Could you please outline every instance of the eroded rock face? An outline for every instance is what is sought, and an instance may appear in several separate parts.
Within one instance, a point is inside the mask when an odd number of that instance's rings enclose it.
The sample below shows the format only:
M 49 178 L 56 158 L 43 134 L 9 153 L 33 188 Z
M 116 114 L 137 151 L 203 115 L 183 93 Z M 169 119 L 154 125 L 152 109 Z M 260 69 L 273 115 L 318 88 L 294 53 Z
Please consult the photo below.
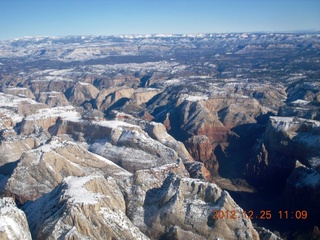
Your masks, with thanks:
M 3 198 L 1 199 L 0 200 L 0 238 L 4 240 L 32 240 L 28 224 L 25 213 L 22 210 L 18 209 L 13 199 L 11 198 Z
M 54 107 L 69 106 L 70 104 L 65 96 L 62 92 L 57 92 L 51 91 L 53 92 L 41 92 L 37 98 L 37 100 L 39 103 L 43 103 L 49 105 L 47 106 Z
M 88 151 L 75 143 L 66 141 L 57 138 L 33 150 L 26 151 L 22 156 L 19 163 L 6 184 L 4 190 L 5 195 L 15 197 L 18 202 L 23 203 L 28 200 L 34 200 L 49 192 L 61 182 L 64 177 L 71 176 L 84 176 L 95 173 L 113 176 L 120 175 L 122 180 L 131 175 L 131 174 L 104 158 L 96 155 Z
M 31 92 L 29 88 L 19 88 L 15 87 L 17 88 L 8 88 L 4 89 L 4 91 L 5 93 L 20 97 L 22 97 L 29 98 L 34 100 L 35 98 L 35 97 L 32 92 Z
M 75 83 L 74 81 L 70 81 L 70 79 L 65 79 L 57 77 L 57 79 L 51 80 L 36 80 L 29 82 L 28 81 L 28 86 L 34 95 L 37 96 L 43 92 L 53 92 L 51 91 L 58 92 L 65 92 L 68 88 L 72 87 Z M 50 76 L 49 79 L 56 78 L 51 76 Z
M 212 175 L 218 174 L 217 173 L 219 166 L 218 162 L 213 152 L 214 149 L 213 149 L 212 145 L 207 136 L 203 135 L 197 135 L 188 139 L 185 143 L 186 147 L 190 153 L 194 158 L 197 161 L 203 162 L 206 168 L 211 170 Z
M 146 103 L 156 95 L 162 91 L 158 89 L 148 88 L 146 89 L 139 89 L 135 90 L 132 96 L 131 101 L 138 105 L 142 105 L 142 104 Z
M 76 112 L 74 107 L 70 106 L 64 106 L 66 107 L 61 107 L 41 109 L 36 111 L 35 113 L 23 119 L 21 123 L 20 130 L 20 134 L 27 135 L 29 135 L 37 132 L 43 130 L 48 130 L 56 124 L 58 119 L 80 120 L 80 113 Z
M 139 193 L 139 198 L 135 195 L 129 195 L 128 215 L 132 222 L 140 228 L 144 232 L 149 233 L 149 236 L 154 239 L 164 238 L 189 239 L 215 239 L 219 238 L 226 239 L 259 239 L 258 233 L 254 229 L 250 221 L 242 217 L 242 211 L 231 198 L 227 192 L 223 191 L 214 184 L 207 183 L 202 181 L 188 178 L 182 178 L 172 173 L 167 175 L 162 184 L 155 179 L 147 185 L 137 176 L 142 173 L 137 173 L 135 180 L 136 187 L 132 189 L 134 194 Z M 237 215 L 237 219 L 224 219 L 217 220 L 213 219 L 213 210 L 231 211 L 235 211 Z
M 287 178 L 285 189 L 283 195 L 283 201 L 286 205 L 286 206 L 294 211 L 297 209 L 301 209 L 308 212 L 308 221 L 312 222 L 316 225 L 319 219 L 317 214 L 315 213 L 313 209 L 320 209 L 320 172 L 313 168 L 309 168 L 303 165 L 297 161 L 296 167 L 293 171 L 288 179 Z
M 65 94 L 68 100 L 68 101 L 77 106 L 79 106 L 83 104 L 87 101 L 89 102 L 97 97 L 99 90 L 91 84 L 89 83 L 77 82 L 74 86 L 68 89 Z
M 25 211 L 32 230 L 32 236 L 36 239 L 58 239 L 60 238 L 73 239 L 148 239 L 136 226 L 135 227 L 126 215 L 126 211 L 125 202 L 122 194 L 114 179 L 110 177 L 105 178 L 101 175 L 78 177 L 66 177 L 63 182 L 50 192 L 34 202 L 30 202 L 23 207 Z
M 14 162 L 20 159 L 21 155 L 25 152 L 35 147 L 36 147 L 36 139 L 31 137 L 27 138 L 17 138 L 4 141 L 1 141 L 0 146 L 0 164 L 3 165 L 5 164 Z
M 10 119 L 10 117 L 12 121 L 12 125 L 14 125 L 22 120 L 22 118 L 35 113 L 38 109 L 48 108 L 48 106 L 44 104 L 38 103 L 35 101 L 31 99 L 23 97 L 19 97 L 8 94 L 0 93 L 0 111 L 1 115 L 5 116 Z
M 185 162 L 190 161 L 194 161 L 194 160 L 189 153 L 185 147 L 183 143 L 178 141 L 169 134 L 168 133 L 165 126 L 163 124 L 155 122 L 139 119 L 127 114 L 121 112 L 113 111 L 113 115 L 115 119 L 118 119 L 124 122 L 130 123 L 138 126 L 143 130 L 153 139 L 158 141 L 164 145 L 175 150 L 178 154 L 179 157 Z
M 114 91 L 113 92 L 105 91 L 103 95 L 99 95 L 98 99 L 96 104 L 99 110 L 103 112 L 108 110 L 120 107 L 124 105 L 127 101 L 129 101 L 133 94 L 134 90 L 133 88 L 119 88 L 121 89 L 117 89 Z
M 202 161 L 214 177 L 218 172 L 218 156 L 215 154 L 217 147 L 223 151 L 227 148 L 231 138 L 238 136 L 231 130 L 240 125 L 257 124 L 257 118 L 268 113 L 268 111 L 261 103 L 270 98 L 265 96 L 258 99 L 258 95 L 252 94 L 250 87 L 244 84 L 224 84 L 225 89 L 221 90 L 222 86 L 216 87 L 211 92 L 201 93 L 193 89 L 194 93 L 186 86 L 170 86 L 162 93 L 160 93 L 154 101 L 148 105 L 149 112 L 153 115 L 155 121 L 163 122 L 170 134 L 185 144 L 192 157 L 198 161 Z M 283 99 L 285 95 L 282 90 L 273 89 L 277 94 L 276 98 Z M 259 86 L 252 86 L 257 91 L 263 87 Z M 202 139 L 205 135 L 206 140 Z
M 304 164 L 309 165 L 308 159 L 319 156 L 320 152 L 318 144 L 320 138 L 319 136 L 320 122 L 317 121 L 290 117 L 271 117 L 267 128 L 263 136 L 255 146 L 255 155 L 248 164 L 248 174 L 252 177 L 264 181 L 274 180 L 277 181 L 280 179 L 275 179 L 274 176 L 282 176 L 284 181 L 291 173 L 295 167 L 295 161 L 298 160 Z
M 101 110 L 101 106 L 104 102 L 108 95 L 112 94 L 112 93 L 118 89 L 119 88 L 113 87 L 114 88 L 110 87 L 108 87 L 110 88 L 105 88 L 101 89 L 95 100 L 95 104 L 97 109 Z
M 311 102 L 320 102 L 320 94 L 319 87 L 320 85 L 318 81 L 313 81 L 305 79 L 303 80 L 305 81 L 298 81 L 291 84 L 290 85 L 287 90 L 288 94 L 288 97 L 290 101 L 303 100 Z
M 97 140 L 90 146 L 89 150 L 95 153 L 103 156 L 111 160 L 120 166 L 131 172 L 142 169 L 159 166 L 163 165 L 163 164 L 175 162 L 178 158 L 177 152 L 161 143 L 153 139 L 145 132 L 141 128 L 134 125 L 118 121 L 107 121 L 105 126 L 110 132 L 107 139 Z

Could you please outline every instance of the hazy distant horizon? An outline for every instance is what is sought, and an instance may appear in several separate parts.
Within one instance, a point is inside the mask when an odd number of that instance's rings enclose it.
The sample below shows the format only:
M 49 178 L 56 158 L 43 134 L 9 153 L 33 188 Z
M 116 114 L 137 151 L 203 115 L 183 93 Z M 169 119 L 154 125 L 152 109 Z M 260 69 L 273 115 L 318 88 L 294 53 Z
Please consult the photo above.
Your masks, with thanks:
M 143 36 L 141 37 L 150 36 L 155 36 L 160 35 L 166 36 L 173 35 L 199 35 L 206 34 L 204 35 L 212 34 L 216 35 L 223 34 L 320 34 L 320 30 L 314 29 L 308 29 L 304 30 L 282 31 L 262 31 L 240 32 L 218 32 L 196 33 L 157 33 L 135 34 L 125 34 L 127 33 L 122 34 L 110 35 L 91 35 L 93 34 L 88 35 L 84 34 L 74 35 L 56 35 L 48 36 L 50 35 L 44 36 L 46 35 L 40 36 L 42 35 L 36 36 L 23 36 L 10 39 L 6 39 L 0 40 L 1 41 L 9 41 L 17 39 L 39 38 L 53 38 L 74 37 L 106 37 L 112 37 L 133 36 Z
M 215 0 L 167 0 L 159 1 L 137 0 L 124 0 L 110 1 L 94 0 L 90 1 L 82 0 L 49 0 L 45 1 L 27 0 L 0 1 L 0 20 L 2 24 L 0 34 L 0 40 L 7 40 L 19 38 L 26 36 L 101 36 L 135 35 L 158 34 L 191 34 L 214 33 L 251 33 L 255 32 L 294 33 L 304 31 L 320 31 L 320 0 L 271 0 L 267 1 L 245 0 L 227 0 L 223 1 Z

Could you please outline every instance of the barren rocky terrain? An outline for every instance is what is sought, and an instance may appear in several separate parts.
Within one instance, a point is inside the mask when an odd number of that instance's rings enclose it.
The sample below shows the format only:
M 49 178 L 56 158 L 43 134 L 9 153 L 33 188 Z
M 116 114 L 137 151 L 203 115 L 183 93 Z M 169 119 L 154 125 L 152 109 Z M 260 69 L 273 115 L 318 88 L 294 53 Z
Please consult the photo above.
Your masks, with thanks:
M 0 239 L 266 239 L 320 239 L 320 45 L 320 34 L 243 33 L 239 34 L 223 34 L 169 35 L 77 36 L 24 38 L 0 42 Z

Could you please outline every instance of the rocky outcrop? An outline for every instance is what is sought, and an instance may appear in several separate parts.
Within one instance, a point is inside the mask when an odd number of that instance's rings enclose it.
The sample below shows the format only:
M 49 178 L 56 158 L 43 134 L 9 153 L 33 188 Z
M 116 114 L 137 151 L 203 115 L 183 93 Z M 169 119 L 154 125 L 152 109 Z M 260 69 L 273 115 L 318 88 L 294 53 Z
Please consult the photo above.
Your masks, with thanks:
M 35 101 L 31 99 L 27 98 L 22 98 L 8 94 L 0 93 L 0 113 L 2 116 L 6 116 L 7 119 L 11 119 L 12 123 L 9 125 L 14 125 L 22 120 L 22 118 L 35 113 L 38 109 L 48 108 L 48 106 L 44 104 L 38 103 Z
M 16 87 L 14 88 L 5 88 L 3 92 L 7 94 L 9 94 L 20 97 L 25 98 L 29 98 L 34 100 L 35 98 L 35 97 L 32 92 L 31 92 L 29 88 L 20 88 Z
M 125 122 L 138 126 L 144 131 L 153 139 L 158 141 L 168 147 L 173 149 L 177 152 L 179 157 L 185 162 L 189 161 L 193 161 L 193 159 L 185 147 L 184 144 L 178 141 L 169 134 L 168 133 L 164 125 L 156 122 L 139 119 L 125 113 L 114 111 L 112 113 L 113 118 Z
M 65 96 L 62 92 L 57 92 L 51 91 L 53 92 L 41 92 L 37 98 L 38 103 L 42 103 L 46 104 L 51 107 L 56 107 L 69 106 L 70 104 Z
M 129 101 L 132 96 L 134 92 L 134 89 L 132 88 L 119 88 L 121 89 L 116 89 L 116 90 L 108 94 L 108 91 L 104 92 L 104 94 L 106 94 L 98 109 L 103 112 L 109 110 L 109 111 L 116 108 L 121 107 L 127 102 Z M 99 99 L 96 104 L 98 106 L 103 96 L 99 96 Z
M 101 106 L 104 102 L 108 95 L 112 94 L 112 93 L 118 89 L 119 88 L 113 87 L 115 88 L 109 87 L 111 88 L 105 88 L 101 89 L 95 100 L 94 100 L 96 108 L 100 110 L 101 108 Z
M 35 80 L 28 82 L 28 87 L 36 97 L 37 96 L 44 92 L 65 92 L 67 88 L 68 89 L 75 85 L 75 82 L 71 80 L 53 76 L 48 76 L 49 80 Z
M 1 199 L 0 200 L 0 238 L 4 240 L 32 240 L 28 224 L 25 213 L 22 210 L 18 209 L 13 199 L 11 198 L 3 198 Z
M 18 138 L 18 137 L 13 139 L 3 140 L 0 143 L 0 166 L 1 166 L 8 163 L 14 162 L 20 159 L 21 155 L 25 152 L 37 146 L 37 142 L 36 138 L 31 137 L 25 138 Z
M 202 162 L 207 169 L 210 169 L 210 171 L 213 177 L 217 173 L 219 166 L 219 164 L 214 154 L 212 145 L 207 136 L 203 135 L 197 135 L 188 139 L 185 143 L 186 147 L 189 152 L 194 158 L 197 162 L 198 161 Z
M 259 239 L 259 235 L 254 229 L 250 221 L 243 217 L 242 211 L 231 198 L 227 192 L 223 191 L 214 184 L 212 184 L 193 179 L 180 177 L 172 173 L 167 175 L 163 182 L 159 182 L 156 177 L 150 179 L 147 186 L 145 181 L 138 177 L 141 173 L 137 171 L 135 181 L 135 187 L 131 190 L 135 193 L 139 193 L 139 197 L 136 195 L 129 195 L 127 213 L 132 222 L 140 228 L 142 232 L 146 233 L 153 239 L 169 238 L 182 239 L 215 239 L 219 238 L 226 239 Z M 214 210 L 219 211 L 234 211 L 237 217 L 234 219 L 227 218 L 219 219 L 213 219 L 214 215 Z
M 307 216 L 309 224 L 312 223 L 315 225 L 318 224 L 319 220 L 318 216 L 314 209 L 320 209 L 320 171 L 313 168 L 309 168 L 297 161 L 295 168 L 287 180 L 286 183 L 285 189 L 283 193 L 282 200 L 286 207 L 294 212 L 297 208 L 306 211 L 307 211 L 308 216 Z
M 24 119 L 21 125 L 21 133 L 25 135 L 33 134 L 47 129 L 51 135 L 58 136 L 70 135 L 75 141 L 86 142 L 90 143 L 90 150 L 98 154 L 108 158 L 117 164 L 132 172 L 138 169 L 159 166 L 165 163 L 170 163 L 176 161 L 180 156 L 184 161 L 193 160 L 190 156 L 183 145 L 168 135 L 164 127 L 160 132 L 160 128 L 154 123 L 144 124 L 146 130 L 150 132 L 150 136 L 138 126 L 121 121 L 109 121 L 101 120 L 97 121 L 90 118 L 89 113 L 98 110 L 93 110 L 84 115 L 82 120 L 72 107 L 61 107 L 40 111 Z M 161 135 L 161 131 L 164 131 Z
M 74 85 L 74 86 L 66 90 L 65 94 L 69 102 L 77 106 L 79 106 L 86 103 L 87 101 L 90 105 L 91 104 L 90 101 L 96 98 L 99 93 L 99 90 L 91 84 L 90 83 L 78 82 Z
M 61 140 L 61 139 L 56 138 L 47 143 L 35 149 L 27 151 L 23 154 L 17 166 L 5 186 L 4 191 L 5 195 L 14 197 L 18 202 L 23 203 L 28 200 L 34 200 L 49 192 L 61 182 L 64 177 L 71 176 L 86 176 L 86 175 L 99 173 L 108 176 L 113 176 L 120 175 L 122 180 L 131 175 L 131 174 L 124 170 L 105 158 L 101 157 L 90 152 L 75 143 Z
M 84 114 L 83 113 L 82 119 L 92 121 L 101 121 L 106 120 L 104 115 L 101 111 L 94 109 L 93 109 L 89 111 Z
M 130 115 L 123 113 L 113 111 L 114 118 L 136 125 L 140 126 L 150 137 L 158 141 L 164 145 L 176 151 L 178 155 L 182 160 L 187 170 L 192 178 L 206 179 L 209 180 L 210 178 L 210 173 L 203 163 L 195 161 L 189 153 L 183 143 L 176 140 L 171 135 L 167 133 L 165 126 L 163 124 L 150 121 L 143 120 L 135 118 Z
M 131 172 L 141 169 L 144 169 L 163 165 L 163 164 L 175 162 L 178 158 L 178 155 L 176 151 L 153 139 L 145 132 L 141 128 L 131 124 L 119 121 L 105 121 L 104 123 L 100 122 L 100 123 L 106 130 L 103 132 L 110 132 L 104 139 L 94 141 L 90 146 L 89 150 L 95 153 L 103 156 L 111 160 L 120 166 Z
M 320 105 L 315 102 L 308 101 L 300 99 L 297 99 L 297 100 L 290 102 L 284 106 L 283 106 L 279 109 L 278 116 L 291 117 L 295 117 L 308 119 L 315 120 L 320 120 L 320 115 L 319 106 Z
M 119 188 L 113 178 L 99 175 L 82 177 L 66 177 L 63 182 L 50 192 L 33 202 L 30 202 L 23 207 L 28 219 L 32 233 L 33 239 L 59 239 L 61 238 L 70 239 L 149 239 L 136 226 L 135 227 L 126 215 L 126 208 L 124 198 Z
M 131 102 L 132 101 L 139 106 L 146 103 L 156 95 L 160 93 L 161 91 L 160 89 L 150 88 L 140 88 L 136 90 L 135 90 L 131 98 Z
M 259 234 L 260 240 L 282 240 L 282 238 L 278 236 L 269 230 L 263 227 L 258 227 L 256 228 L 255 228 Z
M 254 152 L 254 156 L 248 164 L 248 174 L 253 178 L 268 182 L 271 181 L 277 181 L 284 182 L 285 180 L 291 173 L 295 167 L 295 161 L 298 160 L 304 164 L 309 165 L 308 159 L 319 156 L 320 154 L 320 150 L 318 144 L 320 140 L 319 130 L 320 128 L 320 122 L 312 120 L 290 117 L 271 117 L 268 125 L 264 134 L 255 147 Z M 279 178 L 274 176 L 279 176 Z
M 266 109 L 260 105 L 259 101 L 254 98 L 239 98 L 234 104 L 232 100 L 231 100 L 229 105 L 227 102 L 226 107 L 225 107 L 221 109 L 218 113 L 219 117 L 219 119 L 227 128 L 231 129 L 234 127 L 241 125 L 252 123 L 256 123 L 256 117 L 267 113 Z
M 232 131 L 235 127 L 245 125 L 256 124 L 259 117 L 267 114 L 268 110 L 263 106 L 257 95 L 253 95 L 248 85 L 244 84 L 220 84 L 211 92 L 203 90 L 201 95 L 195 86 L 170 86 L 162 93 L 158 94 L 156 98 L 148 105 L 149 112 L 153 115 L 154 121 L 158 121 L 163 123 L 170 134 L 184 143 L 190 153 L 195 160 L 203 162 L 207 169 L 211 172 L 213 176 L 218 174 L 219 165 L 217 152 L 223 152 L 224 157 L 220 157 L 219 161 L 226 161 L 228 160 L 224 152 L 230 143 L 230 139 L 239 138 L 237 134 Z M 282 90 L 272 89 L 278 94 L 277 98 L 284 99 L 284 94 Z M 254 86 L 254 90 L 258 90 L 262 87 Z M 219 91 L 223 86 L 227 89 Z
M 49 130 L 49 128 L 55 125 L 58 119 L 78 120 L 80 119 L 80 115 L 77 111 L 76 112 L 74 107 L 70 106 L 64 106 L 66 107 L 61 107 L 41 109 L 37 111 L 33 114 L 23 119 L 21 123 L 20 129 L 20 133 L 24 135 L 29 135 L 33 133 L 36 133 L 43 130 Z
M 146 103 L 153 97 L 162 90 L 150 88 L 145 89 L 140 88 L 136 89 L 130 88 L 111 88 L 109 89 L 102 89 L 95 101 L 95 103 L 98 109 L 102 111 L 109 111 L 113 109 L 124 107 L 127 113 L 134 113 L 139 112 L 140 108 L 138 107 Z
M 288 94 L 288 99 L 291 103 L 292 102 L 299 100 L 304 100 L 310 102 L 320 102 L 320 93 L 319 89 L 320 85 L 318 81 L 314 81 L 306 79 L 302 80 L 304 81 L 300 81 L 294 82 L 288 86 L 287 92 Z

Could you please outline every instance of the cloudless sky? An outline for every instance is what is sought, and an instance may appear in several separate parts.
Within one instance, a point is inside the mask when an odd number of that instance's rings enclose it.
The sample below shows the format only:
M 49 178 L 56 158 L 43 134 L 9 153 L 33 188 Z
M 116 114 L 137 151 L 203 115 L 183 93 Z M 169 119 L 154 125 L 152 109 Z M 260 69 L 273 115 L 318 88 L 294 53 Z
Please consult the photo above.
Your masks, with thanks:
M 174 33 L 214 33 L 237 32 L 271 31 L 320 30 L 320 0 L 0 0 L 0 40 L 11 39 L 26 36 L 52 36 L 75 35 L 108 35 L 131 34 Z

